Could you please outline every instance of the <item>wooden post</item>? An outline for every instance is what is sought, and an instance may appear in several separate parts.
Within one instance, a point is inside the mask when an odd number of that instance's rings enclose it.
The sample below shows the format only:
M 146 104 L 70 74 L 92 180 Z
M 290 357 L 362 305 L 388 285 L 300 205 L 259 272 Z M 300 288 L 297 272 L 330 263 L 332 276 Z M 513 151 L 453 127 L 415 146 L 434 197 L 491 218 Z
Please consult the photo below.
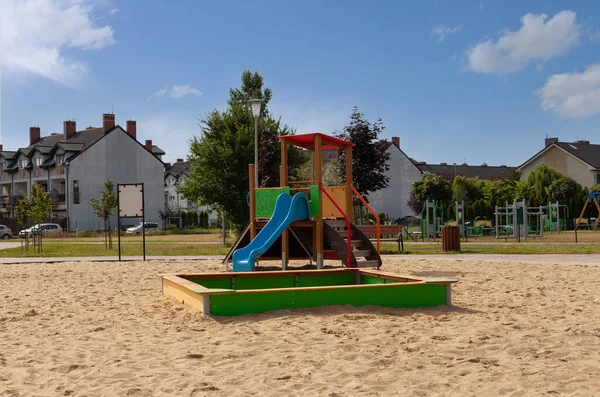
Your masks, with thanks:
M 250 219 L 249 217 L 250 225 L 250 236 L 251 242 L 255 238 L 256 234 L 256 195 L 254 175 L 254 171 L 255 165 L 253 164 L 249 164 L 249 191 L 250 213 Z
M 348 145 L 345 149 L 346 165 L 346 200 L 346 209 L 345 207 L 346 214 L 350 220 L 350 222 L 353 222 L 353 193 L 351 187 L 353 175 L 352 174 L 352 146 Z
M 280 186 L 283 187 L 287 186 L 288 178 L 288 147 L 287 143 L 285 139 L 281 139 L 281 154 L 280 177 Z M 282 270 L 286 270 L 289 259 L 289 233 L 287 229 L 282 233 L 281 241 L 282 245 Z
M 319 213 L 315 220 L 316 249 L 317 257 L 316 261 L 317 269 L 323 269 L 323 253 L 324 249 L 323 232 L 322 203 L 324 196 L 319 189 Z M 322 181 L 322 152 L 321 135 L 317 134 L 315 137 L 314 161 L 313 166 L 315 178 L 316 182 L 320 184 Z

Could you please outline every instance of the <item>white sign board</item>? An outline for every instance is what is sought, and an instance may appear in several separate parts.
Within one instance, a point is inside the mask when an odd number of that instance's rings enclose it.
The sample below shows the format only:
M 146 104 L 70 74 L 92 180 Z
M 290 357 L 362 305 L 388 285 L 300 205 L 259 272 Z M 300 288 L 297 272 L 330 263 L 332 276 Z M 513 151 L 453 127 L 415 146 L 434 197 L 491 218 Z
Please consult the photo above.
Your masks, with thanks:
M 119 217 L 124 218 L 143 218 L 143 185 L 141 184 L 137 185 L 133 184 L 131 185 L 118 185 L 119 201 Z

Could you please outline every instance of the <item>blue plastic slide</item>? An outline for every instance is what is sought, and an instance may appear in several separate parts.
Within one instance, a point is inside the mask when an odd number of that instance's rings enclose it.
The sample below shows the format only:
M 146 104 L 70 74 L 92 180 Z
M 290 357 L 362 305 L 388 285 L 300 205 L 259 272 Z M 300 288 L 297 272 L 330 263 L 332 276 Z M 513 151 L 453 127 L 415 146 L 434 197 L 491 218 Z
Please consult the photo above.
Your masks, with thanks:
M 277 199 L 274 212 L 270 220 L 254 239 L 246 247 L 236 250 L 233 255 L 233 272 L 239 272 L 252 271 L 255 263 L 255 259 L 266 252 L 277 239 L 287 228 L 291 223 L 297 220 L 306 220 L 310 219 L 310 210 L 308 198 L 304 193 L 298 192 L 293 197 L 286 193 L 280 194 Z

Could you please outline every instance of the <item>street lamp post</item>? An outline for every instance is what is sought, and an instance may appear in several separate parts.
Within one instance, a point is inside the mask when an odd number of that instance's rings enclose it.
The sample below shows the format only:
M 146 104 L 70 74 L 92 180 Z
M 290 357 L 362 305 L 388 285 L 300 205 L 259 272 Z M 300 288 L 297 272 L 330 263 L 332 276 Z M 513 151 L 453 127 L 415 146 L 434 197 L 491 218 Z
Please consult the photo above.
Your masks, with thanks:
M 264 101 L 260 99 L 252 99 L 248 101 L 250 102 L 252 108 L 252 112 L 255 120 L 255 186 L 257 187 L 259 186 L 258 177 L 258 119 L 260 115 L 261 107 Z

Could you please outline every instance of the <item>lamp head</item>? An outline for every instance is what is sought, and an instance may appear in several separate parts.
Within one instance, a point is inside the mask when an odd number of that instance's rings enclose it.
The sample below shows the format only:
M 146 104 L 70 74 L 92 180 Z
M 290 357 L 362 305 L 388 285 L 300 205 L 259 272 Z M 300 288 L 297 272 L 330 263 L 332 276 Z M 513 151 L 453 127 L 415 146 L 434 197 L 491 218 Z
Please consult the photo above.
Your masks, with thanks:
M 260 115 L 261 105 L 265 102 L 261 99 L 253 99 L 249 100 L 249 102 L 251 105 L 254 118 L 258 118 Z

